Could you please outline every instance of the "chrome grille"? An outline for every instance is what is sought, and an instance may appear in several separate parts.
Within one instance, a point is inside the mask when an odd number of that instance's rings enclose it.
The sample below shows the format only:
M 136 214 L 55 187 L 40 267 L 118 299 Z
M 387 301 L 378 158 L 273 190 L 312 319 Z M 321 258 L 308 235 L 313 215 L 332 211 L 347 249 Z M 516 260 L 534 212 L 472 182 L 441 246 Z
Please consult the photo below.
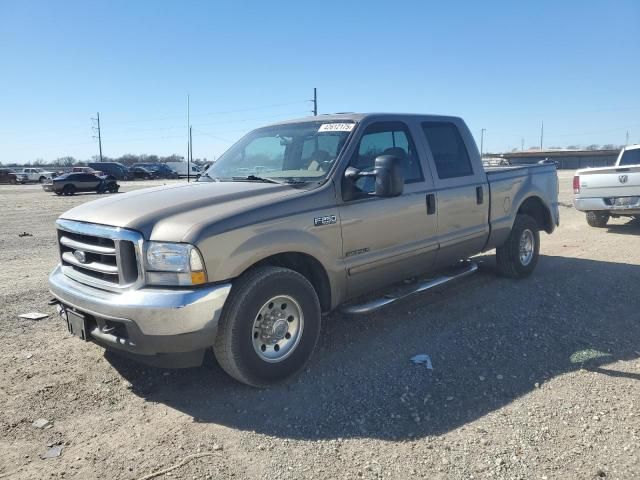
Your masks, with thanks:
M 142 236 L 137 232 L 125 229 L 60 219 L 57 221 L 60 255 L 63 273 L 81 283 L 104 289 L 117 291 L 129 289 L 141 284 L 143 280 L 143 271 L 141 266 Z

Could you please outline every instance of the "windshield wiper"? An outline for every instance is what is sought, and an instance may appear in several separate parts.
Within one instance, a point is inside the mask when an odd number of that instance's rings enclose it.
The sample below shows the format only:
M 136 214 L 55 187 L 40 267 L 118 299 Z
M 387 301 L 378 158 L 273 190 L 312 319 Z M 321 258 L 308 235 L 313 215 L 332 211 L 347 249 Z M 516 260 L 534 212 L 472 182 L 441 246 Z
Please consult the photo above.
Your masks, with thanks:
M 270 178 L 261 177 L 251 174 L 253 175 L 248 175 L 244 177 L 236 176 L 230 177 L 233 179 L 231 180 L 247 181 L 251 181 L 269 183 L 282 184 L 283 182 Z

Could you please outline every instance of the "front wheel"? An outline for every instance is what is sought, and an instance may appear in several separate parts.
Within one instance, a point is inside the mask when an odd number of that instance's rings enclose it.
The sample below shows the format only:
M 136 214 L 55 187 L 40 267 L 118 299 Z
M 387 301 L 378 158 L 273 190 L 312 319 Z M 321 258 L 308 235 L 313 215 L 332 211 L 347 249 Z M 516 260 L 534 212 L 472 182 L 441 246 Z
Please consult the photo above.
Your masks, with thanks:
M 524 214 L 518 214 L 516 218 L 510 234 L 506 242 L 501 246 L 496 249 L 496 260 L 499 273 L 504 276 L 517 279 L 526 277 L 532 273 L 536 266 L 539 255 L 539 228 L 535 219 L 528 215 Z
M 310 357 L 319 338 L 321 313 L 318 297 L 311 283 L 302 275 L 289 269 L 277 267 L 260 267 L 246 273 L 235 282 L 223 310 L 213 348 L 216 357 L 221 367 L 230 375 L 239 381 L 254 387 L 263 387 L 286 379 L 302 369 Z
M 602 212 L 590 211 L 586 213 L 586 219 L 589 226 L 599 228 L 605 228 L 610 217 L 610 215 L 606 212 Z
M 45 182 L 46 181 L 46 177 L 42 176 L 39 179 L 39 183 L 41 183 L 41 184 Z

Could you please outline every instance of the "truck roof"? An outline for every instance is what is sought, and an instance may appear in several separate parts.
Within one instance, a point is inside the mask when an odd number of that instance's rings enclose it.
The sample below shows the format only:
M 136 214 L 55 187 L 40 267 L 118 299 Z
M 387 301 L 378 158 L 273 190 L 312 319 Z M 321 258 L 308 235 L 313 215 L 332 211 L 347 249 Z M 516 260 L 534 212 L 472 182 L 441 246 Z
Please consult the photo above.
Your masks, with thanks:
M 345 113 L 323 114 L 316 116 L 309 116 L 293 119 L 275 122 L 265 126 L 271 126 L 296 123 L 307 122 L 338 121 L 348 121 L 359 122 L 368 119 L 378 119 L 386 121 L 401 121 L 410 118 L 428 121 L 453 121 L 451 120 L 461 121 L 460 117 L 428 114 L 402 113 L 388 113 L 380 112 L 360 113 L 349 112 Z

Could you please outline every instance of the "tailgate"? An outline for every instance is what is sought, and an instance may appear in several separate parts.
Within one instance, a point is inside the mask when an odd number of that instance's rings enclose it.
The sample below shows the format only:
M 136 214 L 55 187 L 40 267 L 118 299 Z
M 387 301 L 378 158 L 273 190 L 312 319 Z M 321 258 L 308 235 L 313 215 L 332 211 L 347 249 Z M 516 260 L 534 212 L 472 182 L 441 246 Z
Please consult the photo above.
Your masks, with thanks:
M 615 167 L 599 169 L 589 169 L 576 172 L 580 179 L 580 192 L 578 197 L 613 197 L 636 196 L 640 195 L 640 166 L 634 166 L 630 167 Z

